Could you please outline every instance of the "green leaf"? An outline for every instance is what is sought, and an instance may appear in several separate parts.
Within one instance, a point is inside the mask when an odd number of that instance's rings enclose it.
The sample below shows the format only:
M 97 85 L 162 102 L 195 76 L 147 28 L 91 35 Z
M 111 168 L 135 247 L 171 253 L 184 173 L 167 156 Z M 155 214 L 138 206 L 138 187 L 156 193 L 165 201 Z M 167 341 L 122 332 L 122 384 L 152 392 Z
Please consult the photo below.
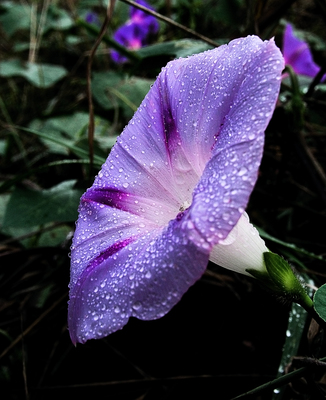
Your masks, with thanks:
M 85 159 L 89 157 L 89 153 L 88 151 L 84 149 L 74 145 L 68 140 L 64 138 L 60 137 L 59 138 L 54 135 L 50 135 L 45 133 L 40 132 L 36 130 L 26 128 L 17 126 L 16 128 L 36 135 L 41 138 L 49 140 L 62 146 L 67 148 L 73 152 L 80 157 Z M 96 154 L 94 154 L 94 164 L 97 164 L 101 166 L 105 161 L 105 158 Z
M 285 334 L 285 342 L 284 342 L 282 354 L 276 378 L 283 376 L 285 372 L 287 367 L 291 361 L 292 357 L 297 355 L 307 317 L 307 313 L 299 304 L 293 303 L 289 314 L 288 325 Z M 272 400 L 280 400 L 282 397 L 285 390 L 285 387 L 280 386 L 279 388 L 274 390 Z
M 318 315 L 326 322 L 326 284 L 324 284 L 316 291 L 313 300 L 314 308 Z
M 47 15 L 44 28 L 43 33 L 50 29 L 59 30 L 65 30 L 69 29 L 74 25 L 74 21 L 73 20 L 70 16 L 67 11 L 62 8 L 57 7 L 55 4 L 50 4 Z
M 6 150 L 7 146 L 7 140 L 0 139 L 0 155 L 3 155 L 1 156 L 5 155 Z
M 46 121 L 45 128 L 49 126 L 53 127 L 55 130 L 60 131 L 65 133 L 69 136 L 74 139 L 80 138 L 85 131 L 88 125 L 89 121 L 89 117 L 88 113 L 84 112 L 77 112 L 70 115 L 58 117 L 51 118 Z
M 67 71 L 64 67 L 47 64 L 40 64 L 27 62 L 23 64 L 20 60 L 16 59 L 5 61 L 0 62 L 0 76 L 5 77 L 21 76 L 28 80 L 31 84 L 37 87 L 42 88 L 48 88 L 67 75 Z
M 8 36 L 11 36 L 19 30 L 29 30 L 31 22 L 31 7 L 27 3 L 23 5 L 17 4 L 17 2 L 12 2 L 9 1 L 1 3 L 1 7 L 6 10 L 0 17 L 0 23 Z M 48 8 L 44 26 L 42 32 L 43 34 L 50 29 L 61 30 L 65 30 L 71 28 L 75 23 L 66 10 L 58 7 L 54 4 L 50 4 L 49 8 Z M 37 24 L 39 24 L 41 14 L 37 12 Z
M 123 108 L 126 118 L 130 119 L 148 92 L 153 81 L 148 79 L 131 77 L 133 78 L 126 78 L 115 72 L 101 72 L 99 73 L 94 73 L 92 83 L 92 92 L 95 99 L 104 109 L 113 109 L 118 106 Z
M 16 31 L 23 29 L 29 29 L 30 25 L 30 20 L 31 10 L 29 5 L 25 4 L 26 5 L 21 5 L 15 2 L 5 2 L 0 6 L 7 10 L 0 16 L 0 24 L 2 27 L 2 31 L 6 33 L 8 36 L 12 36 Z
M 187 39 L 182 39 L 168 42 L 160 43 L 144 47 L 138 50 L 137 52 L 142 58 L 166 55 L 171 55 L 177 57 L 185 57 L 205 51 L 213 47 L 199 40 Z
M 272 236 L 259 227 L 256 227 L 261 237 L 270 241 L 281 245 L 285 247 L 293 250 L 298 253 L 303 254 L 311 258 L 320 260 L 321 261 L 326 262 L 326 258 L 322 256 L 317 255 L 302 248 L 296 246 L 296 245 L 282 241 Z
M 42 133 L 48 138 L 41 137 L 41 141 L 47 146 L 51 153 L 62 154 L 67 155 L 72 146 L 76 145 L 76 141 L 82 137 L 87 137 L 87 130 L 89 119 L 88 113 L 78 112 L 74 114 L 65 116 L 50 118 L 45 120 L 35 119 L 29 124 L 29 128 Z M 57 143 L 59 139 L 61 143 Z
M 47 147 L 51 153 L 62 154 L 66 155 L 69 154 L 69 150 L 72 151 L 81 158 L 88 154 L 88 131 L 89 115 L 85 112 L 77 112 L 73 114 L 51 118 L 46 120 L 34 119 L 28 127 L 43 134 L 41 140 Z M 102 118 L 95 116 L 94 147 L 95 155 L 103 158 L 102 163 L 107 156 L 107 152 L 116 143 L 116 136 L 110 135 L 109 132 L 110 124 Z
M 289 315 L 287 328 L 285 334 L 285 342 L 283 346 L 282 356 L 280 362 L 277 374 L 277 378 L 283 375 L 292 358 L 297 355 L 303 334 L 308 314 L 306 310 L 299 305 L 293 302 Z M 280 400 L 285 390 L 285 386 L 275 389 L 273 395 L 272 400 Z M 314 282 L 305 275 L 303 279 L 311 285 L 314 285 Z M 309 293 L 311 295 L 312 290 L 310 290 Z
M 24 228 L 38 226 L 50 222 L 58 222 L 75 221 L 78 215 L 77 211 L 80 198 L 83 193 L 83 190 L 75 188 L 76 180 L 63 181 L 58 185 L 46 190 L 40 190 L 40 191 L 17 188 L 13 191 L 6 208 L 3 223 L 3 229 L 10 227 Z
M 7 179 L 0 184 L 0 221 L 2 221 L 3 214 L 2 210 L 3 206 L 2 199 L 5 195 L 1 194 L 9 190 L 11 187 L 20 182 L 24 179 L 41 171 L 47 170 L 52 167 L 54 167 L 72 164 L 81 164 L 90 165 L 90 159 L 65 159 L 52 162 L 44 164 L 34 168 L 28 169 L 21 173 L 13 176 L 11 179 Z M 102 163 L 94 162 L 94 166 L 101 166 L 104 161 Z M 10 195 L 7 195 L 9 200 Z
M 3 225 L 3 220 L 7 206 L 8 203 L 10 198 L 10 195 L 6 194 L 2 194 L 1 196 L 0 194 L 0 226 Z
M 42 247 L 55 247 L 60 245 L 67 237 L 71 231 L 71 227 L 67 225 L 58 225 L 60 226 L 53 227 L 53 229 L 43 232 L 38 238 L 37 242 L 37 246 Z

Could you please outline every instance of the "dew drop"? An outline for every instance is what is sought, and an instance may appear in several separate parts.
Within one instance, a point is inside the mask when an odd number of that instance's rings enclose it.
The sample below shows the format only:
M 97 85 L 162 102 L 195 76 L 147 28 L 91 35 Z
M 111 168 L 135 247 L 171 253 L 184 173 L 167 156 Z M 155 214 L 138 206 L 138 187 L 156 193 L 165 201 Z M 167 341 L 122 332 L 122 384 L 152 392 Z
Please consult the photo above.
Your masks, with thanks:
M 137 311 L 138 310 L 142 307 L 141 303 L 139 302 L 135 302 L 132 306 L 133 309 Z
M 146 278 L 149 279 L 150 279 L 152 275 L 150 271 L 147 271 L 145 275 Z
M 238 173 L 238 176 L 242 176 L 246 174 L 248 170 L 247 169 L 246 167 L 242 166 Z

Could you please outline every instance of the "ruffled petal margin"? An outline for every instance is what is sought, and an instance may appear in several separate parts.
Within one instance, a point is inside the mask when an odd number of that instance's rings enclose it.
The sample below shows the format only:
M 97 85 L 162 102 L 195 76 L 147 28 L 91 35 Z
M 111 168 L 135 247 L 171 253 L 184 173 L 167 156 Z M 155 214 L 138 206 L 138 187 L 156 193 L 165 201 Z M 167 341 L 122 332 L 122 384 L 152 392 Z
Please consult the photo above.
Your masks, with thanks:
M 131 121 L 120 136 L 92 186 L 82 197 L 71 254 L 71 274 L 68 325 L 73 343 L 103 337 L 123 327 L 131 316 L 143 319 L 156 319 L 167 313 L 204 272 L 212 249 L 226 238 L 243 213 L 256 180 L 264 141 L 264 131 L 271 117 L 279 90 L 283 59 L 273 41 L 263 42 L 257 37 L 252 36 L 233 41 L 228 45 L 185 59 L 179 59 L 169 63 L 163 70 Z
M 263 151 L 265 130 L 272 116 L 278 96 L 284 62 L 281 52 L 275 45 L 273 40 L 264 43 L 258 38 L 248 37 L 244 39 L 233 40 L 229 45 L 231 48 L 229 58 L 234 61 L 236 71 L 242 64 L 244 72 L 241 76 L 241 84 L 237 84 L 237 90 L 232 93 L 232 104 L 223 118 L 223 122 L 215 139 L 212 154 L 194 191 L 193 200 L 188 217 L 188 224 L 191 228 L 189 234 L 196 245 L 211 249 L 216 244 L 225 239 L 239 219 L 247 205 L 251 193 L 256 182 Z M 206 125 L 201 128 L 205 131 Z
M 144 320 L 150 320 L 159 318 L 166 314 L 181 298 L 184 293 L 198 280 L 205 271 L 208 261 L 208 254 L 201 251 L 188 239 L 180 221 L 176 219 L 170 222 L 168 226 L 162 230 L 155 230 L 150 233 L 135 240 L 129 238 L 115 244 L 89 263 L 79 278 L 77 283 L 71 287 L 68 317 L 70 335 L 73 343 L 104 337 L 123 327 L 131 316 Z

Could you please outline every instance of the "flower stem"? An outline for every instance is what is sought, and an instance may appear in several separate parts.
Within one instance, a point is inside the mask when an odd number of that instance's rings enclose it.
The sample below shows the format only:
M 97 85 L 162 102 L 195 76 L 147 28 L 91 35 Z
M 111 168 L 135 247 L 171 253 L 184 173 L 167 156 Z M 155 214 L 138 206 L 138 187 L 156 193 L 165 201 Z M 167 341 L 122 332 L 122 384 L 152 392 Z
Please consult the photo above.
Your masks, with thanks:
M 318 314 L 315 309 L 313 305 L 313 300 L 309 297 L 307 293 L 304 294 L 306 295 L 302 295 L 301 299 L 297 301 L 296 302 L 304 308 L 307 312 L 319 325 L 325 329 L 326 327 L 326 323 Z

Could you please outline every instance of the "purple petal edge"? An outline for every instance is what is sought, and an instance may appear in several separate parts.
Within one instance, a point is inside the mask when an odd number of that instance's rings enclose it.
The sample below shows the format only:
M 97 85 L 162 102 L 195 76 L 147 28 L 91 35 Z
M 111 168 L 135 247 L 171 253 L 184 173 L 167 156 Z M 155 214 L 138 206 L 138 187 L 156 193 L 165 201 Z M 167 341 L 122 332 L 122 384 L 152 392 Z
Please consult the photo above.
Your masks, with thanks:
M 314 62 L 312 54 L 310 49 L 308 43 L 298 38 L 294 35 L 293 28 L 291 24 L 287 24 L 284 31 L 283 42 L 283 53 L 286 65 L 288 65 L 292 67 L 295 73 L 306 76 L 314 78 L 320 70 L 320 67 Z M 322 79 L 325 80 L 325 75 Z
M 188 288 L 196 282 L 205 271 L 208 260 L 208 254 L 197 249 L 195 245 L 188 240 L 184 231 L 180 220 L 174 220 L 157 236 L 148 235 L 121 247 L 111 259 L 107 258 L 93 269 L 97 261 L 83 273 L 78 282 L 73 288 L 68 310 L 69 316 L 68 322 L 71 339 L 74 344 L 78 342 L 83 343 L 90 339 L 101 338 L 122 328 L 128 321 L 131 316 L 144 320 L 151 320 L 159 318 L 166 314 L 181 298 Z
M 71 299 L 69 303 L 69 330 L 74 343 L 103 337 L 123 327 L 131 316 L 141 319 L 156 319 L 167 313 L 205 270 L 212 247 L 228 235 L 242 214 L 256 180 L 264 141 L 264 131 L 271 117 L 279 90 L 284 60 L 273 42 L 262 42 L 257 36 L 234 40 L 227 45 L 192 57 L 171 62 L 164 68 L 133 118 L 120 136 L 92 186 L 82 198 L 80 213 L 72 248 L 72 262 Z
M 89 263 L 79 278 L 77 283 L 73 287 L 70 292 L 70 297 L 68 311 L 68 316 L 69 326 L 75 327 L 77 325 L 75 308 L 79 306 L 75 304 L 78 299 L 79 293 L 82 289 L 85 282 L 96 268 L 97 267 L 102 264 L 110 257 L 117 253 L 135 240 L 135 238 L 129 238 L 115 244 L 104 251 Z M 75 331 L 73 328 L 69 330 L 71 339 L 74 345 L 77 343 L 78 339 Z

